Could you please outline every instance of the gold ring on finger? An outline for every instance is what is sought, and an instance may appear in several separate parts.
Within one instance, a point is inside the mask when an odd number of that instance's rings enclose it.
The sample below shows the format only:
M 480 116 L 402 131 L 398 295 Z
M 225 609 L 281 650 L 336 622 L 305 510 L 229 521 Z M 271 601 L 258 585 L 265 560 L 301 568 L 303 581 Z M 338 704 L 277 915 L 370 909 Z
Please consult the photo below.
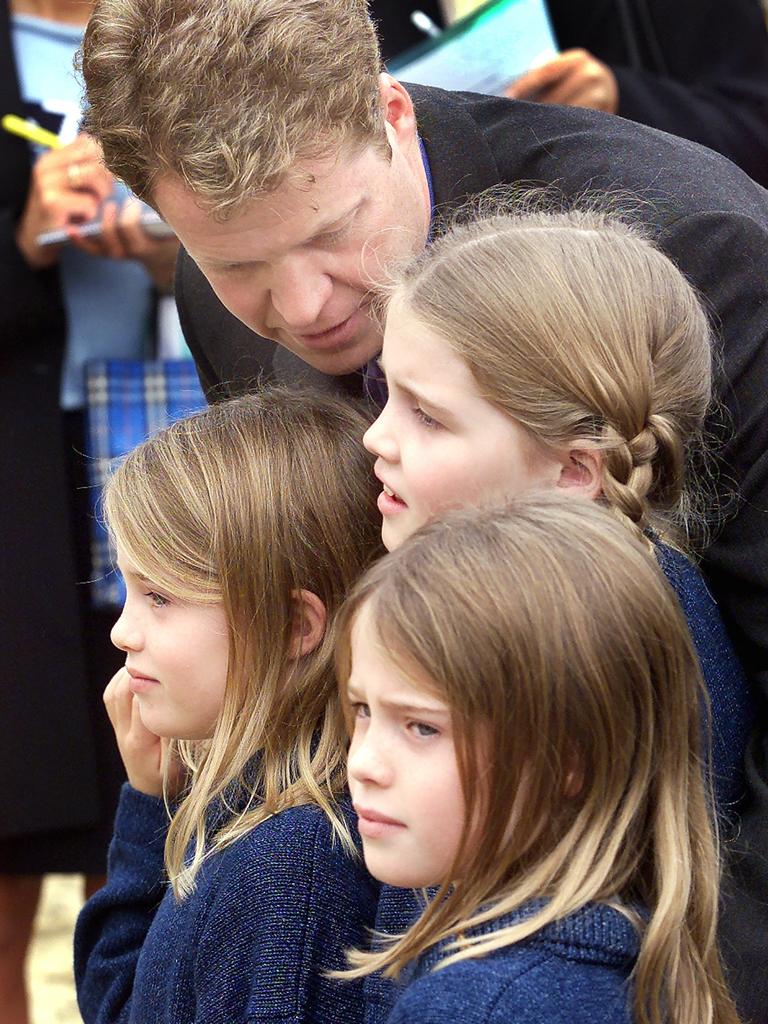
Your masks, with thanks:
M 71 188 L 76 189 L 80 186 L 82 179 L 82 168 L 80 164 L 76 163 L 72 163 L 67 166 L 67 179 Z

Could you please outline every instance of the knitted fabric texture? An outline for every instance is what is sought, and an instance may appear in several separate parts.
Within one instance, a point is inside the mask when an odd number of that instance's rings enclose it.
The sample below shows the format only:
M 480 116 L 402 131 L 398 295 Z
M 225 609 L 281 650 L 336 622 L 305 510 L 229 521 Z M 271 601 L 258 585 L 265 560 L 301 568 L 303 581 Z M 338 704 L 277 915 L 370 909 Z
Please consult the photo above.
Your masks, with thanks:
M 361 860 L 350 857 L 332 837 L 328 819 L 315 805 L 292 808 L 263 822 L 243 838 L 203 863 L 194 893 L 178 904 L 164 879 L 163 850 L 168 821 L 162 801 L 142 794 L 126 785 L 122 791 L 109 855 L 108 882 L 81 911 L 75 934 L 75 968 L 79 1005 L 85 1024 L 238 1024 L 268 1021 L 273 1024 L 355 1024 L 363 1019 L 362 984 L 330 981 L 323 972 L 344 966 L 344 950 L 365 944 L 376 910 L 378 887 L 366 873 Z
M 633 925 L 616 911 L 598 904 L 590 904 L 574 915 L 546 927 L 531 938 L 478 959 L 464 961 L 436 971 L 430 970 L 440 958 L 440 951 L 429 952 L 418 965 L 414 977 L 397 1001 L 387 1024 L 445 1024 L 446 1020 L 468 1024 L 596 1024 L 631 1024 L 631 988 L 627 981 L 638 952 L 638 939 Z M 522 912 L 502 918 L 482 930 L 489 933 L 520 918 Z

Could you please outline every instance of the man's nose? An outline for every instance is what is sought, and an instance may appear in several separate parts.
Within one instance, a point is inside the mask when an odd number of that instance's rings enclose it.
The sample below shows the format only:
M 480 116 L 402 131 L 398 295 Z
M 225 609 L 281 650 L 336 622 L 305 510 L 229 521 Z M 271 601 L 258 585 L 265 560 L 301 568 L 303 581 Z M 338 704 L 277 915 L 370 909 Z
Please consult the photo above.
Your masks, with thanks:
M 323 310 L 333 291 L 333 283 L 331 277 L 312 266 L 310 261 L 297 259 L 276 268 L 270 290 L 271 305 L 280 322 L 272 326 L 285 328 L 298 333 L 316 333 L 334 327 L 335 323 L 324 323 Z

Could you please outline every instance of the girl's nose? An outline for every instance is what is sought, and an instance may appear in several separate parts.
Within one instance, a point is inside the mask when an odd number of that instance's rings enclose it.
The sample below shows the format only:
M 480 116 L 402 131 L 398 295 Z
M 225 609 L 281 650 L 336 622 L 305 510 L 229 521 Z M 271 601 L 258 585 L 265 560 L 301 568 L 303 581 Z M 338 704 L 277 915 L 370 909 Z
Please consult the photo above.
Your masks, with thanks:
M 364 446 L 368 451 L 390 463 L 398 462 L 399 456 L 399 448 L 392 422 L 391 405 L 389 400 L 378 417 L 365 433 L 363 439 Z
M 115 647 L 126 652 L 140 650 L 143 646 L 143 636 L 137 624 L 131 620 L 124 607 L 120 616 L 112 628 L 110 635 L 111 641 Z
M 348 772 L 350 779 L 360 783 L 373 784 L 380 787 L 385 787 L 391 785 L 393 781 L 392 759 L 388 757 L 385 746 L 377 732 L 369 726 L 364 736 L 357 740 L 353 739 L 348 758 Z

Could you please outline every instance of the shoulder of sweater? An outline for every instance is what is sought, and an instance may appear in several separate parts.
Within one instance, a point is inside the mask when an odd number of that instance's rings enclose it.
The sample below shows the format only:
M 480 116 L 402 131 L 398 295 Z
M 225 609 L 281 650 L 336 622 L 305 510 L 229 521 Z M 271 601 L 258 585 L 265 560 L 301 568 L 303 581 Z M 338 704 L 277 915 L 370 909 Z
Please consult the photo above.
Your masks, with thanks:
M 443 1020 L 453 1016 L 466 1024 L 522 1024 L 591 1021 L 600 1015 L 606 1023 L 625 1022 L 626 983 L 637 956 L 640 941 L 635 927 L 628 918 L 610 906 L 590 903 L 567 917 L 551 923 L 521 942 L 501 947 L 483 956 L 463 960 L 439 969 L 438 965 L 445 952 L 434 948 L 423 956 L 415 970 L 416 979 L 397 1003 L 403 1016 L 394 1015 L 390 1024 L 431 1024 L 428 1008 L 429 1003 L 440 1003 Z M 494 935 L 499 929 L 519 922 L 536 908 L 535 903 L 476 928 L 474 934 Z M 584 1016 L 574 1015 L 573 1008 L 577 1003 L 590 1009 Z M 610 1006 L 616 1007 L 616 1014 L 598 1012 Z M 567 1009 L 570 1015 L 558 1016 Z
M 276 888 L 290 889 L 298 899 L 301 892 L 309 893 L 327 888 L 332 881 L 334 888 L 359 889 L 362 879 L 368 879 L 361 857 L 350 852 L 335 833 L 326 814 L 317 805 L 304 805 L 287 809 L 263 821 L 208 861 L 205 873 L 221 892 L 236 892 L 245 881 L 250 889 L 270 893 Z
M 628 1000 L 627 971 L 619 970 L 614 966 L 576 961 L 558 955 L 545 945 L 527 943 L 497 951 L 485 957 L 463 961 L 422 976 L 407 988 L 396 1004 L 389 1024 L 443 1024 L 446 1019 L 460 1020 L 464 1024 L 573 1024 L 590 1024 L 598 1018 L 604 1024 L 625 1024 L 629 1020 L 626 1009 Z
M 204 959 L 218 948 L 221 934 L 227 933 L 238 958 L 255 943 L 260 950 L 281 948 L 283 957 L 293 956 L 296 948 L 315 941 L 316 934 L 347 935 L 346 946 L 360 941 L 355 930 L 363 919 L 368 926 L 373 924 L 379 885 L 367 873 L 361 856 L 350 853 L 335 835 L 325 814 L 313 804 L 289 809 L 266 820 L 205 862 L 198 877 L 197 899 L 204 913 L 205 921 L 198 955 Z
M 699 569 L 685 554 L 662 542 L 657 542 L 655 546 L 658 563 L 669 583 L 676 592 L 686 614 L 694 608 L 699 611 L 716 610 L 716 604 Z

